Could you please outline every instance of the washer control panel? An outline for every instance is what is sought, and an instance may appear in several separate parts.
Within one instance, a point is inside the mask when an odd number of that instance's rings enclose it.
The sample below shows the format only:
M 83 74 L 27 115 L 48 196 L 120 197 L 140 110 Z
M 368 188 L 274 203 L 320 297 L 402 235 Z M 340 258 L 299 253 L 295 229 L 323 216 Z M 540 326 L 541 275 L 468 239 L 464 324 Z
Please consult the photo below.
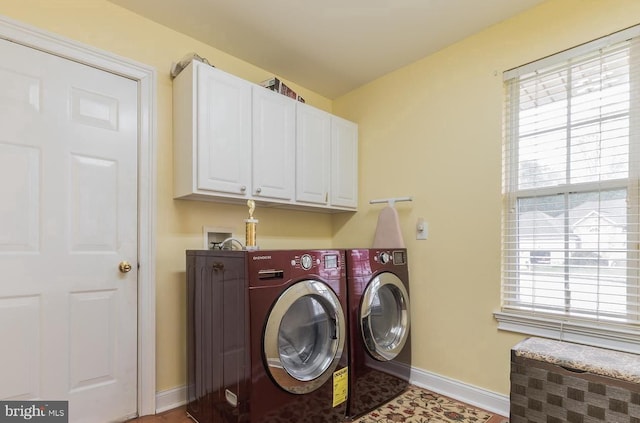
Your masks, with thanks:
M 339 254 L 325 254 L 321 256 L 315 257 L 311 254 L 302 254 L 291 259 L 291 266 L 294 268 L 300 268 L 304 270 L 310 270 L 315 267 L 325 270 L 336 269 L 340 267 Z
M 280 284 L 284 281 L 295 280 L 302 278 L 315 277 L 331 280 L 345 276 L 344 253 L 340 250 L 268 250 L 249 253 L 249 271 L 256 275 L 255 279 L 250 279 L 250 287 L 266 286 Z
M 309 270 L 316 266 L 320 265 L 321 262 L 320 259 L 312 257 L 310 254 L 302 254 L 304 255 L 296 256 L 291 259 L 291 266 L 294 268 L 300 268 L 304 270 Z

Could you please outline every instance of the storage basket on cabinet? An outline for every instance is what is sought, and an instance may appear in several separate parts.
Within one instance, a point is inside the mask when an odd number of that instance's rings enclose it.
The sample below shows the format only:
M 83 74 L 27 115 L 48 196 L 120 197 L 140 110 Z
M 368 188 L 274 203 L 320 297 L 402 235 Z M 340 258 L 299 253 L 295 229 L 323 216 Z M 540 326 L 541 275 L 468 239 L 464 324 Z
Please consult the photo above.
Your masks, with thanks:
M 529 338 L 516 345 L 511 353 L 510 423 L 558 423 L 562 422 L 577 423 L 640 423 L 640 356 L 628 353 L 539 338 Z

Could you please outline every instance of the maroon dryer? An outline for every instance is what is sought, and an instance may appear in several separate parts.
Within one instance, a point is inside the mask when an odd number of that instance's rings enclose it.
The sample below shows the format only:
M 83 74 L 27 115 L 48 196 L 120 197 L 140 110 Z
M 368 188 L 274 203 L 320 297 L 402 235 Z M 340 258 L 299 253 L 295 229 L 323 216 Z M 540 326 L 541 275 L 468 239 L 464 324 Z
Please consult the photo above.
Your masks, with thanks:
M 204 251 L 187 251 L 187 310 L 188 414 L 199 423 L 343 422 L 346 417 L 347 383 L 347 320 L 345 258 L 343 250 L 326 250 L 230 251 L 208 250 Z
M 348 317 L 349 323 L 349 395 L 347 411 L 348 417 L 353 419 L 373 410 L 404 392 L 409 384 L 411 368 L 409 281 L 406 248 L 397 249 L 346 249 L 348 295 L 349 301 Z

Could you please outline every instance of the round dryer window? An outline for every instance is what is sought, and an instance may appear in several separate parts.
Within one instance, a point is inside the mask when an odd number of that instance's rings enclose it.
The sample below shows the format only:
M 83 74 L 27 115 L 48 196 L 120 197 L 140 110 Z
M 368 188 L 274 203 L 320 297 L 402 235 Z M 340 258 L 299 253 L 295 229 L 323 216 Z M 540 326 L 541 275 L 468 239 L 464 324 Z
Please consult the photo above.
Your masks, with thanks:
M 371 280 L 363 294 L 360 312 L 360 321 L 362 334 L 366 348 L 373 357 L 381 361 L 388 361 L 393 359 L 400 353 L 406 342 L 409 334 L 410 320 L 409 299 L 407 290 L 401 280 L 394 274 L 386 272 L 380 274 Z
M 319 281 L 305 280 L 288 287 L 278 299 L 269 315 L 265 329 L 263 345 L 268 371 L 279 386 L 292 393 L 303 394 L 316 390 L 328 380 L 337 366 L 343 350 L 346 332 L 344 314 L 337 296 L 327 285 Z

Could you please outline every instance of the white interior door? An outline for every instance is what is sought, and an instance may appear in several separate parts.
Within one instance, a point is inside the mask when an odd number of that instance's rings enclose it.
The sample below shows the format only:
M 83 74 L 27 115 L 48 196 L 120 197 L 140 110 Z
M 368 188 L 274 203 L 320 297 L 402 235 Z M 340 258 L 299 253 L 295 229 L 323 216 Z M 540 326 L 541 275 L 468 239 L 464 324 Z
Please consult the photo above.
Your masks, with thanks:
M 119 420 L 137 413 L 137 127 L 137 85 L 135 81 L 6 41 L 0 40 L 0 179 L 0 267 L 2 278 L 0 289 L 0 339 L 4 339 L 0 354 L 0 399 L 69 400 L 70 422 L 101 422 Z M 119 262 L 131 262 L 132 270 L 125 274 L 119 270 Z

